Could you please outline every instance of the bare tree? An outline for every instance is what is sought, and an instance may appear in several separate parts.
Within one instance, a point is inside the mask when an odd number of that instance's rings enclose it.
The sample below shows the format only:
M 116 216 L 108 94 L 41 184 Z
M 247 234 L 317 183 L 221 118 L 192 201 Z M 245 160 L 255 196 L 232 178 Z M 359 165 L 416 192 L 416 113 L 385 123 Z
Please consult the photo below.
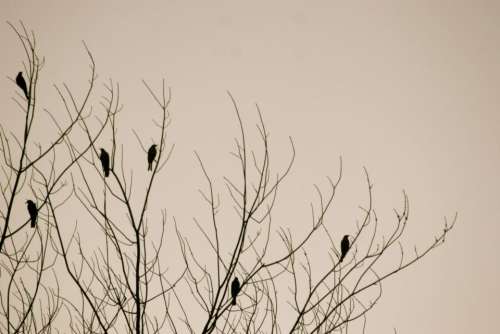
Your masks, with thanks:
M 94 61 L 90 52 L 91 72 L 88 88 L 80 104 L 68 86 L 56 87 L 69 123 L 65 126 L 47 111 L 59 135 L 47 146 L 38 145 L 38 153 L 32 156 L 29 135 L 34 120 L 39 61 L 36 53 L 34 36 L 25 29 L 20 32 L 12 26 L 26 50 L 29 63 L 29 92 L 26 104 L 18 103 L 27 116 L 23 140 L 16 140 L 20 163 L 16 166 L 8 136 L 2 129 L 1 142 L 8 185 L 2 184 L 6 205 L 3 217 L 0 266 L 9 272 L 7 292 L 0 297 L 6 333 L 45 331 L 58 328 L 53 320 L 63 307 L 66 314 L 65 331 L 75 333 L 316 333 L 347 332 L 351 324 L 360 323 L 363 331 L 368 313 L 382 296 L 382 282 L 419 261 L 442 243 L 456 220 L 456 215 L 434 238 L 430 244 L 407 255 L 401 241 L 409 219 L 409 199 L 404 191 L 402 208 L 394 211 L 394 223 L 384 224 L 378 219 L 373 203 L 373 186 L 365 168 L 367 202 L 360 206 L 361 218 L 351 231 L 337 231 L 327 218 L 342 179 L 342 160 L 339 159 L 338 175 L 333 179 L 326 177 L 326 185 L 314 185 L 318 197 L 311 205 L 311 220 L 308 230 L 300 235 L 281 224 L 272 225 L 280 188 L 292 169 L 296 152 L 290 137 L 290 158 L 277 173 L 271 162 L 270 137 L 260 110 L 256 105 L 258 147 L 254 148 L 236 101 L 228 92 L 240 129 L 233 154 L 240 172 L 238 177 L 223 177 L 223 191 L 219 190 L 200 154 L 194 154 L 206 181 L 206 189 L 200 192 L 208 210 L 206 219 L 194 218 L 194 223 L 205 242 L 194 242 L 195 236 L 168 217 L 166 209 L 151 209 L 149 204 L 156 188 L 164 184 L 160 177 L 175 147 L 167 143 L 167 129 L 171 122 L 170 107 L 171 91 L 164 82 L 158 91 L 144 81 L 145 91 L 156 105 L 158 113 L 154 122 L 158 130 L 151 144 L 143 141 L 144 134 L 134 132 L 138 144 L 134 147 L 120 145 L 119 118 L 122 111 L 119 85 L 110 80 L 104 87 L 100 117 L 89 105 L 89 97 L 96 80 Z M 35 231 L 28 228 L 29 216 L 16 226 L 11 218 L 15 199 L 23 188 L 30 189 L 36 201 L 40 220 Z M 140 179 L 127 162 L 134 149 L 144 155 L 144 165 L 140 173 L 147 178 L 144 184 L 134 185 L 134 180 Z M 165 257 L 167 248 L 165 232 L 170 224 L 175 233 L 177 244 L 168 243 L 168 252 L 179 251 L 181 261 L 169 264 Z M 325 258 L 320 267 L 307 253 L 312 243 L 322 242 Z M 77 297 L 67 295 L 57 282 L 64 282 L 78 291 Z M 31 291 L 25 287 L 20 275 L 30 275 L 36 283 Z M 57 288 L 50 288 L 42 279 L 50 269 Z M 48 304 L 50 308 L 32 307 L 36 297 Z M 232 211 L 223 215 L 221 203 L 225 199 Z M 40 246 L 36 257 L 30 258 L 27 253 L 36 245 Z M 159 227 L 160 233 L 151 232 L 150 221 Z M 70 217 L 63 211 L 68 208 L 79 213 Z M 390 261 L 394 252 L 400 256 L 396 262 Z M 345 235 L 341 253 L 339 240 Z M 86 242 L 89 234 L 93 235 L 92 242 Z
M 63 143 L 74 142 L 79 135 L 78 130 L 84 123 L 90 95 L 94 87 L 95 69 L 93 58 L 87 49 L 90 60 L 90 77 L 88 89 L 83 92 L 82 102 L 78 103 L 68 86 L 55 87 L 67 112 L 67 121 L 62 122 L 58 120 L 62 114 L 40 106 L 37 100 L 39 79 L 45 60 L 38 55 L 35 35 L 21 23 L 19 28 L 9 23 L 24 50 L 26 58 L 23 69 L 27 77 L 21 79 L 21 73 L 12 82 L 17 91 L 14 101 L 24 119 L 23 128 L 7 130 L 4 126 L 0 127 L 0 148 L 2 155 L 2 175 L 1 179 L 2 197 L 0 231 L 0 332 L 5 333 L 47 333 L 51 332 L 53 321 L 63 306 L 58 281 L 58 275 L 54 269 L 57 254 L 51 251 L 50 241 L 52 237 L 54 222 L 50 213 L 51 205 L 60 205 L 68 195 L 65 191 L 68 173 L 77 162 L 93 145 L 84 145 L 76 155 L 65 155 Z M 99 131 L 96 135 L 89 137 L 89 141 L 93 143 L 99 135 Z M 46 128 L 52 122 L 53 128 Z M 22 208 L 27 203 L 27 207 Z
M 214 265 L 210 268 L 199 261 L 188 239 L 180 239 L 185 262 L 188 269 L 186 279 L 192 287 L 192 294 L 207 316 L 201 333 L 225 333 L 229 332 L 246 333 L 326 333 L 347 331 L 348 325 L 359 319 L 366 321 L 366 315 L 382 296 L 382 282 L 415 263 L 444 242 L 446 235 L 455 224 L 456 215 L 450 224 L 445 221 L 444 228 L 428 246 L 418 251 L 415 246 L 413 256 L 406 256 L 400 240 L 406 228 L 409 214 L 409 203 L 407 195 L 403 191 L 403 208 L 399 211 L 395 210 L 395 223 L 388 234 L 383 234 L 372 201 L 372 184 L 365 168 L 368 198 L 367 203 L 361 206 L 362 216 L 354 231 L 350 231 L 350 254 L 343 263 L 339 252 L 341 231 L 333 232 L 325 217 L 331 206 L 342 178 L 342 162 L 340 158 L 338 176 L 333 180 L 328 178 L 328 190 L 324 191 L 314 184 L 318 197 L 316 205 L 311 202 L 311 221 L 309 231 L 301 237 L 294 238 L 294 231 L 280 227 L 278 233 L 282 243 L 281 255 L 276 255 L 276 249 L 270 253 L 272 236 L 272 211 L 278 197 L 278 188 L 290 171 L 295 155 L 293 142 L 290 138 L 291 157 L 289 162 L 281 173 L 271 171 L 269 136 L 260 109 L 256 106 L 260 121 L 257 127 L 261 143 L 261 150 L 253 150 L 248 147 L 246 130 L 235 99 L 229 94 L 239 122 L 240 136 L 233 154 L 241 170 L 240 181 L 224 178 L 226 190 L 229 194 L 240 222 L 238 235 L 229 246 L 230 251 L 225 253 L 219 241 L 224 233 L 218 216 L 220 203 L 212 180 L 198 155 L 198 159 L 208 184 L 208 191 L 202 194 L 209 206 L 211 224 L 196 222 L 212 252 Z M 315 270 L 306 250 L 316 234 L 323 239 L 325 252 L 329 261 L 322 264 L 321 268 Z M 240 277 L 241 289 L 238 307 L 232 306 L 228 287 L 233 277 Z M 399 260 L 391 266 L 377 266 L 395 247 L 399 253 Z M 278 308 L 285 302 L 288 308 L 283 311 L 287 318 L 279 317 Z M 281 296 L 289 292 L 288 298 L 279 300 L 277 285 Z
M 110 174 L 107 178 L 98 158 L 98 147 L 93 145 L 94 156 L 77 162 L 78 172 L 73 175 L 73 193 L 82 208 L 95 223 L 102 236 L 102 246 L 87 253 L 77 229 L 67 237 L 63 235 L 56 209 L 49 203 L 51 214 L 54 218 L 59 252 L 65 263 L 66 270 L 74 284 L 78 287 L 81 295 L 81 304 L 67 300 L 74 312 L 70 327 L 72 332 L 85 333 L 103 332 L 158 333 L 168 323 L 173 321 L 169 312 L 167 296 L 183 275 L 183 269 L 174 280 L 168 280 L 159 258 L 164 244 L 164 236 L 167 216 L 165 210 L 161 210 L 160 217 L 161 234 L 156 238 L 150 237 L 147 208 L 158 173 L 163 169 L 174 147 L 166 148 L 166 130 L 170 121 L 168 110 L 170 99 L 170 92 L 164 84 L 160 95 L 156 95 L 148 85 L 144 83 L 148 91 L 157 103 L 161 114 L 158 122 L 159 134 L 156 140 L 158 146 L 142 199 L 138 202 L 132 200 L 133 188 L 133 175 L 128 176 L 124 163 L 126 153 L 123 147 L 118 147 L 117 120 L 120 111 L 119 86 L 111 83 L 107 87 L 111 95 L 105 108 L 111 116 L 108 131 L 111 137 Z M 136 133 L 138 141 L 144 152 L 144 171 L 146 171 L 147 151 Z M 85 128 L 87 135 L 91 138 L 91 128 Z M 67 143 L 68 149 L 73 150 L 71 143 Z M 150 153 L 148 160 L 153 160 Z

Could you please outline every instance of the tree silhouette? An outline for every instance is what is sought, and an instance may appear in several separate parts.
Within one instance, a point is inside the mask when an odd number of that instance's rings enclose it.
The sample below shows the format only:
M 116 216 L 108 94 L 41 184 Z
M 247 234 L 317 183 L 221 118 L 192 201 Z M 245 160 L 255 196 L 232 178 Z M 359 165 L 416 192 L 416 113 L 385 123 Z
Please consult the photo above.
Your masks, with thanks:
M 327 218 L 343 176 L 342 161 L 339 157 L 338 175 L 333 179 L 327 177 L 323 185 L 313 185 L 318 197 L 311 205 L 311 221 L 306 231 L 297 232 L 273 223 L 275 205 L 280 199 L 278 190 L 289 176 L 296 154 L 294 144 L 290 137 L 290 157 L 281 170 L 271 165 L 271 142 L 260 108 L 255 106 L 258 119 L 256 136 L 251 136 L 234 97 L 227 93 L 237 120 L 239 134 L 233 154 L 240 172 L 239 176 L 224 176 L 222 195 L 200 154 L 195 152 L 195 159 L 206 182 L 206 188 L 200 192 L 207 209 L 206 219 L 193 218 L 195 231 L 185 222 L 178 224 L 175 214 L 169 215 L 164 207 L 156 207 L 152 200 L 156 188 L 166 186 L 162 175 L 175 147 L 167 142 L 167 129 L 171 124 L 171 89 L 163 82 L 158 90 L 143 81 L 145 91 L 156 108 L 153 124 L 157 126 L 153 145 L 147 151 L 141 138 L 150 134 L 133 132 L 139 142 L 136 147 L 118 145 L 119 117 L 122 111 L 119 85 L 110 80 L 104 84 L 104 96 L 98 102 L 101 108 L 94 108 L 90 96 L 97 79 L 93 56 L 85 46 L 91 63 L 88 89 L 78 99 L 67 85 L 55 86 L 68 122 L 65 126 L 50 108 L 43 108 L 56 130 L 55 138 L 44 138 L 48 144 L 31 141 L 30 131 L 38 126 L 33 115 L 41 110 L 36 100 L 39 72 L 43 64 L 39 57 L 34 34 L 21 25 L 21 30 L 11 25 L 26 53 L 30 103 L 15 102 L 25 115 L 24 131 L 11 140 L 2 125 L 0 139 L 4 177 L 1 185 L 4 192 L 0 224 L 0 270 L 9 274 L 0 276 L 0 332 L 5 333 L 164 333 L 320 333 L 345 332 L 356 323 L 364 325 L 368 313 L 382 296 L 382 282 L 419 261 L 443 243 L 456 220 L 456 215 L 432 240 L 430 244 L 409 256 L 404 251 L 401 238 L 406 230 L 409 216 L 408 195 L 403 191 L 403 208 L 395 211 L 394 225 L 381 224 L 373 206 L 373 187 L 368 172 L 364 169 L 368 199 L 361 207 L 359 222 L 348 231 L 338 230 Z M 149 174 L 143 167 L 137 173 L 126 158 L 142 150 L 147 153 Z M 29 194 L 35 209 L 26 220 L 26 210 L 17 212 L 14 206 L 22 194 Z M 319 265 L 307 253 L 313 243 L 322 243 L 326 260 Z M 38 221 L 36 229 L 25 229 L 33 217 L 35 211 Z M 250 138 L 257 138 L 260 146 L 254 147 Z M 110 150 L 98 149 L 104 142 Z M 391 262 L 395 251 L 400 258 Z M 344 234 L 339 248 L 338 238 Z
M 35 35 L 21 23 L 18 28 L 8 23 L 17 36 L 26 57 L 25 67 L 27 75 L 28 84 L 20 72 L 13 82 L 21 88 L 29 103 L 13 98 L 24 119 L 23 129 L 15 129 L 3 119 L 0 131 L 1 170 L 0 185 L 2 189 L 2 202 L 0 212 L 0 333 L 48 333 L 53 331 L 54 323 L 64 304 L 59 285 L 60 275 L 53 270 L 57 259 L 57 253 L 53 252 L 51 241 L 53 234 L 54 218 L 50 214 L 49 207 L 62 205 L 67 187 L 67 178 L 75 164 L 87 154 L 108 122 L 107 114 L 102 120 L 101 129 L 96 126 L 97 132 L 88 137 L 89 145 L 76 146 L 76 139 L 82 136 L 78 129 L 86 124 L 87 120 L 83 115 L 87 112 L 89 96 L 94 87 L 95 77 L 95 69 L 92 55 L 88 52 L 91 64 L 89 86 L 78 99 L 82 102 L 76 102 L 76 95 L 65 85 L 55 87 L 65 111 L 62 115 L 52 108 L 39 106 L 37 99 L 37 87 L 40 73 L 44 65 L 44 60 L 37 53 Z M 46 131 L 42 142 L 36 140 L 33 133 L 37 129 L 47 126 L 47 123 L 52 123 L 52 129 Z M 16 209 L 26 196 L 33 199 L 27 201 L 28 219 L 25 210 Z M 64 150 L 64 145 L 71 145 L 72 151 Z M 57 121 L 63 116 L 68 117 L 66 122 Z M 38 225 L 36 229 L 27 229 L 29 222 L 32 228 Z

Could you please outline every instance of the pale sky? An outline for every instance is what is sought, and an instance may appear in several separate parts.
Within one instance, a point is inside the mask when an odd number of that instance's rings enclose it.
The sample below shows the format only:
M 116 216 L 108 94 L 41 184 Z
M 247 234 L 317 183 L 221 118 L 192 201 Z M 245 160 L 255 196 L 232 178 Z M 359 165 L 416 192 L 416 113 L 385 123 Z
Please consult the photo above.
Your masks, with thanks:
M 175 219 L 191 223 L 192 216 L 204 214 L 197 190 L 205 185 L 193 153 L 196 149 L 216 178 L 231 170 L 227 157 L 238 129 L 227 90 L 231 91 L 239 103 L 250 131 L 256 119 L 254 104 L 258 102 L 271 135 L 274 163 L 283 167 L 289 154 L 288 136 L 293 137 L 297 152 L 296 164 L 282 191 L 282 206 L 297 209 L 279 223 L 291 227 L 302 223 L 295 217 L 308 217 L 315 183 L 324 184 L 326 175 L 337 176 L 339 155 L 343 158 L 345 175 L 339 195 L 343 199 L 333 206 L 345 220 L 339 225 L 346 229 L 357 217 L 356 205 L 366 200 L 362 167 L 366 166 L 373 181 L 376 211 L 390 223 L 392 209 L 401 207 L 401 190 L 408 192 L 411 208 L 406 247 L 426 246 L 441 229 L 445 216 L 450 218 L 458 211 L 458 223 L 443 245 L 418 264 L 385 282 L 383 299 L 368 318 L 368 333 L 391 333 L 394 327 L 401 333 L 492 333 L 497 331 L 500 267 L 496 256 L 500 250 L 499 176 L 500 164 L 500 2 L 492 1 L 233 1 L 158 1 L 145 4 L 139 1 L 1 1 L 0 6 L 0 41 L 4 50 L 0 70 L 1 125 L 22 121 L 11 99 L 16 89 L 7 78 L 16 76 L 24 56 L 7 22 L 22 21 L 37 34 L 40 51 L 46 58 L 41 87 L 49 93 L 42 100 L 50 104 L 55 95 L 50 85 L 64 82 L 78 88 L 86 77 L 88 65 L 82 39 L 95 57 L 100 84 L 110 78 L 121 84 L 123 109 L 120 128 L 126 145 L 137 148 L 133 127 L 147 138 L 154 114 L 154 108 L 140 80 L 144 79 L 159 88 L 163 77 L 173 90 L 172 120 L 168 139 L 177 146 L 164 179 L 167 188 L 157 196 Z M 352 201 L 352 207 L 336 207 Z

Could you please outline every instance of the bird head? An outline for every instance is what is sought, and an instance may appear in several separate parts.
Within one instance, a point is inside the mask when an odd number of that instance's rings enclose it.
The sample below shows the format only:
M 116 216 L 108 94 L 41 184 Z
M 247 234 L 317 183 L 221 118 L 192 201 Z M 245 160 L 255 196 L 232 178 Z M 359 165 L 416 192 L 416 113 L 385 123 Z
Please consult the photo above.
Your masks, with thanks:
M 156 144 L 152 144 L 151 146 L 152 148 L 156 148 L 158 146 Z
M 22 76 L 22 72 L 21 70 L 18 74 L 18 76 Z

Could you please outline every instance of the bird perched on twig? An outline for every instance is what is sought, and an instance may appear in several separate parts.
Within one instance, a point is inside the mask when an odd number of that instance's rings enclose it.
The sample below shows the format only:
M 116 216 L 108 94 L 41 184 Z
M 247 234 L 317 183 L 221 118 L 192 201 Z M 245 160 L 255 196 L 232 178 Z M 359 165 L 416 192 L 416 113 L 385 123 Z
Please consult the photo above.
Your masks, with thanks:
M 31 228 L 35 228 L 36 224 L 38 211 L 35 203 L 31 200 L 28 200 L 26 201 L 27 205 L 27 209 L 29 213 L 31 221 Z
M 148 151 L 147 157 L 148 165 L 148 171 L 151 171 L 152 169 L 152 165 L 156 156 L 157 152 L 156 147 L 158 145 L 154 144 L 152 145 L 151 145 Z
M 344 235 L 344 236 L 341 241 L 341 253 L 340 262 L 342 262 L 348 251 L 350 247 L 348 236 L 349 235 Z
M 101 153 L 99 158 L 101 162 L 105 177 L 107 177 L 109 176 L 110 166 L 110 160 L 109 155 L 102 147 L 101 149 Z
M 235 277 L 231 285 L 232 304 L 232 305 L 236 305 L 236 298 L 240 290 L 241 286 L 238 278 L 236 277 Z
M 21 88 L 27 100 L 28 99 L 29 101 L 29 97 L 27 85 L 25 80 L 23 77 L 22 72 L 19 72 L 17 76 L 16 77 L 16 82 L 17 86 Z

